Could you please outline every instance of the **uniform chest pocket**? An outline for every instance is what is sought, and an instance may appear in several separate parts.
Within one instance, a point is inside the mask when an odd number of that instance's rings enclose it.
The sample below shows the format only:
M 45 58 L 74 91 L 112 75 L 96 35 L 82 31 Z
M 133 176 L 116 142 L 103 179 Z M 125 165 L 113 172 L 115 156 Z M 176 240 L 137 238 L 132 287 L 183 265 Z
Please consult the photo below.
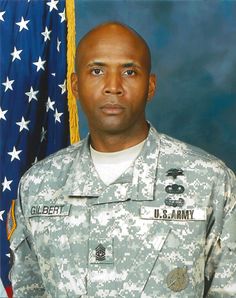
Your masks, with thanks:
M 83 266 L 81 259 L 86 259 L 86 255 L 83 255 L 83 251 L 87 251 L 87 247 L 83 249 L 79 246 L 77 250 L 79 250 L 81 254 L 75 254 L 75 247 L 71 247 L 77 245 L 77 239 L 71 236 L 71 226 L 67 223 L 70 222 L 69 216 L 65 213 L 63 214 L 58 214 L 50 217 L 48 213 L 44 214 L 33 214 L 29 219 L 29 223 L 31 227 L 35 242 L 35 246 L 44 283 L 46 290 L 54 297 L 75 297 L 86 294 L 86 283 L 85 279 L 86 273 L 85 266 Z

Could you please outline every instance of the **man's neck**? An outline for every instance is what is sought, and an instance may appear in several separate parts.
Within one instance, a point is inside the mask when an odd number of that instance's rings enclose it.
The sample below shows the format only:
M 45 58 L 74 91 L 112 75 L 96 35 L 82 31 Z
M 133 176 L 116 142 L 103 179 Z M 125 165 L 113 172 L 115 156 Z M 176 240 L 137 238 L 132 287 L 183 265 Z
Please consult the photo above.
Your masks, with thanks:
M 104 133 L 105 132 L 100 133 L 96 131 L 90 130 L 90 138 L 92 147 L 96 150 L 102 152 L 115 152 L 123 150 L 129 148 L 138 144 L 147 138 L 149 127 L 147 123 L 146 127 L 139 132 L 134 135 L 127 134 L 122 132 L 123 133 L 118 134 Z

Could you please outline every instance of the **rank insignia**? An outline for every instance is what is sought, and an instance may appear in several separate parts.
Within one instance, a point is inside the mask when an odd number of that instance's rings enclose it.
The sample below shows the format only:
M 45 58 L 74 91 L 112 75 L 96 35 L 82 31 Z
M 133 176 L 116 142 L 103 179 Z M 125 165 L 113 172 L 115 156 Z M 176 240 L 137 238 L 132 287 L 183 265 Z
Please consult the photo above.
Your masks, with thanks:
M 184 174 L 183 175 L 184 171 L 182 169 L 178 169 L 172 168 L 173 169 L 169 169 L 166 173 L 167 173 L 166 176 L 170 176 L 174 178 L 175 180 L 177 177 L 178 176 L 183 176 Z
M 169 184 L 171 185 L 167 185 L 165 189 L 166 192 L 172 194 L 179 194 L 183 193 L 185 189 L 182 185 L 174 184 Z
M 185 201 L 183 198 L 179 198 L 178 200 L 174 199 L 168 197 L 168 198 L 165 199 L 165 205 L 167 206 L 178 207 L 182 207 L 184 205 Z
M 7 237 L 9 241 L 13 233 L 16 228 L 17 224 L 16 226 L 15 211 L 15 200 L 12 200 L 11 208 L 10 209 L 7 216 L 7 227 L 6 225 L 7 231 Z
M 99 261 L 104 261 L 105 259 L 106 251 L 105 247 L 101 244 L 100 244 L 95 248 L 96 254 L 95 252 L 96 258 L 96 260 Z
M 166 280 L 167 286 L 168 288 L 175 292 L 179 292 L 183 290 L 188 286 L 189 280 L 189 279 L 186 266 L 183 268 L 176 268 L 171 271 L 167 276 Z

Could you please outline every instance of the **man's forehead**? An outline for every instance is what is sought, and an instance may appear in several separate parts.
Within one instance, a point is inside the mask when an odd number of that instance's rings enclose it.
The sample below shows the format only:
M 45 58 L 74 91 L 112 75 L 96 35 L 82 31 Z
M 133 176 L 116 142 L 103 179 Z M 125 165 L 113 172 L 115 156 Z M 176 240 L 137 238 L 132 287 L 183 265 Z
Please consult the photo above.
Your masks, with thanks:
M 145 47 L 145 43 L 131 31 L 127 29 L 125 29 L 121 27 L 114 27 L 106 26 L 108 27 L 103 27 L 90 32 L 85 37 L 81 39 L 80 43 L 78 45 L 78 50 L 81 51 L 86 50 L 91 47 L 95 48 L 96 49 L 100 48 L 104 51 L 104 47 L 114 47 L 122 49 L 126 46 L 135 47 L 133 46 Z
M 150 67 L 150 51 L 144 39 L 137 33 L 131 28 L 125 25 L 119 23 L 115 23 L 110 23 L 102 24 L 88 32 L 80 41 L 78 45 L 76 54 L 77 58 L 77 63 L 82 59 L 89 58 L 89 56 L 93 59 L 98 60 L 106 55 L 112 56 L 114 60 L 116 56 L 119 60 L 119 55 L 126 55 L 126 60 L 135 60 L 141 56 L 145 59 L 149 69 Z M 126 63 L 127 61 L 123 62 Z

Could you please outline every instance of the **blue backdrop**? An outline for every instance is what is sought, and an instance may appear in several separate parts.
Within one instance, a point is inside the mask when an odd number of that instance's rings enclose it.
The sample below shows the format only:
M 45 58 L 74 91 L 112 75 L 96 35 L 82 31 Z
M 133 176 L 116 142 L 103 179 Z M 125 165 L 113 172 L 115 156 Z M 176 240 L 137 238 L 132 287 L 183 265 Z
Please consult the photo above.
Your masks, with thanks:
M 153 65 L 152 69 L 158 76 L 158 87 L 155 98 L 147 107 L 147 117 L 159 131 L 204 149 L 225 161 L 227 165 L 236 171 L 236 139 L 235 135 L 236 127 L 236 77 L 235 73 L 236 67 L 236 1 L 146 1 L 124 0 L 110 1 L 96 1 L 76 0 L 76 19 L 77 41 L 91 28 L 102 22 L 112 20 L 123 22 L 131 26 L 146 39 L 151 49 Z M 80 127 L 81 138 L 85 136 L 88 130 L 85 118 L 79 107 Z

